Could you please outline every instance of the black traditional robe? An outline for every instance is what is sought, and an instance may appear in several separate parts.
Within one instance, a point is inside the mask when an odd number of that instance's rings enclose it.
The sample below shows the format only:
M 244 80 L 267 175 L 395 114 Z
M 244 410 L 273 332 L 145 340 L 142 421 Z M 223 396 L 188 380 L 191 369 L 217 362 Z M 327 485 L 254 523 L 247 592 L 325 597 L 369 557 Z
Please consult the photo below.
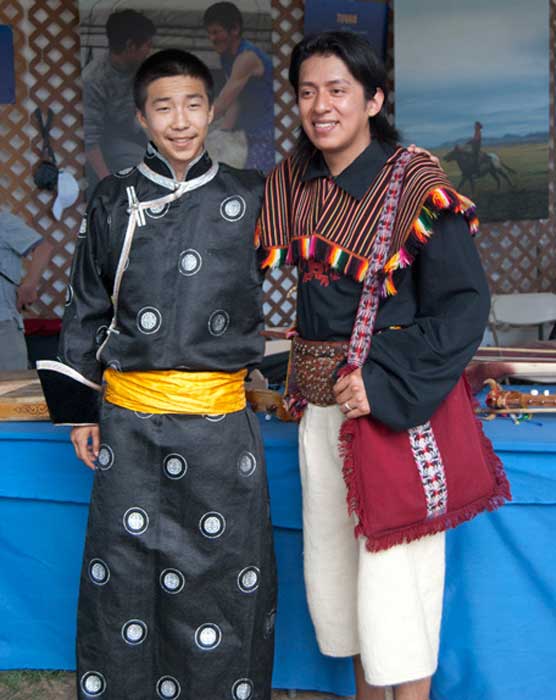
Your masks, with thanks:
M 276 586 L 265 464 L 257 420 L 249 409 L 223 415 L 140 414 L 101 400 L 102 373 L 107 366 L 119 371 L 179 370 L 233 372 L 259 364 L 263 354 L 261 280 L 253 234 L 263 192 L 262 175 L 213 163 L 205 152 L 188 170 L 184 183 L 176 182 L 170 167 L 151 144 L 143 164 L 101 181 L 91 201 L 79 235 L 67 297 L 58 362 L 41 362 L 38 367 L 54 422 L 74 425 L 100 422 L 101 444 L 92 497 L 82 572 L 78 620 L 78 697 L 111 700 L 230 698 L 234 700 L 270 700 Z M 130 236 L 130 217 L 135 229 Z

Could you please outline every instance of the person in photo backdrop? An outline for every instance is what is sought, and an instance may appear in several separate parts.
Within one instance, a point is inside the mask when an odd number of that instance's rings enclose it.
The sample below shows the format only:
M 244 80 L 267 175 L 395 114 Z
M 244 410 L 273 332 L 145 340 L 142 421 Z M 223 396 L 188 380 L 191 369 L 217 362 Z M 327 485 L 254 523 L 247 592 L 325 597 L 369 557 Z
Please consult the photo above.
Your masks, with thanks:
M 144 133 L 136 119 L 136 113 L 133 97 L 133 81 L 136 70 L 151 51 L 155 27 L 151 20 L 142 14 L 131 9 L 116 11 L 109 16 L 106 25 L 106 34 L 108 42 L 108 51 L 102 56 L 91 61 L 83 70 L 84 133 L 90 192 L 97 182 L 110 174 L 136 165 L 142 160 L 147 141 Z
M 223 117 L 221 129 L 244 130 L 247 141 L 248 149 L 246 167 L 258 169 L 266 173 L 275 165 L 274 144 L 273 78 L 272 58 L 253 43 L 243 38 L 243 17 L 237 6 L 230 2 L 219 2 L 209 6 L 204 15 L 203 22 L 215 50 L 219 55 L 226 81 L 215 102 L 215 118 Z
M 142 162 L 128 173 L 103 179 L 92 196 L 78 237 L 60 343 L 59 361 L 37 363 L 53 422 L 73 425 L 72 440 L 79 458 L 95 471 L 80 587 L 77 648 L 79 698 L 101 697 L 112 700 L 228 698 L 232 700 L 270 700 L 277 590 L 266 472 L 258 421 L 246 404 L 244 381 L 248 370 L 261 362 L 263 354 L 262 275 L 253 237 L 263 195 L 264 177 L 254 170 L 238 170 L 212 161 L 203 145 L 214 114 L 212 77 L 206 65 L 190 53 L 169 49 L 154 54 L 140 66 L 133 85 L 138 119 L 150 141 Z
M 489 312 L 489 294 L 484 272 L 469 229 L 475 227 L 471 203 L 455 193 L 444 173 L 424 153 L 412 156 L 404 176 L 393 236 L 403 247 L 382 261 L 384 278 L 369 355 L 363 366 L 342 377 L 362 291 L 362 284 L 375 243 L 381 244 L 378 228 L 394 168 L 404 151 L 398 145 L 399 135 L 385 117 L 386 73 L 368 43 L 358 34 L 338 31 L 304 38 L 292 52 L 289 78 L 297 99 L 301 124 L 295 151 L 268 176 L 260 224 L 260 239 L 266 255 L 264 267 L 297 264 L 298 275 L 296 336 L 293 341 L 294 408 L 303 412 L 298 439 L 303 496 L 304 564 L 308 603 L 321 652 L 329 656 L 353 658 L 358 700 L 385 700 L 385 687 L 393 686 L 396 700 L 426 700 L 437 664 L 444 581 L 444 533 L 432 534 L 370 552 L 364 536 L 354 539 L 354 520 L 348 511 L 342 459 L 339 453 L 339 434 L 344 420 L 371 416 L 384 427 L 400 433 L 425 424 L 455 386 L 481 340 Z M 415 489 L 433 510 L 443 488 L 420 482 L 415 465 Z M 400 220 L 414 226 L 401 230 Z M 373 503 L 362 503 L 371 515 Z

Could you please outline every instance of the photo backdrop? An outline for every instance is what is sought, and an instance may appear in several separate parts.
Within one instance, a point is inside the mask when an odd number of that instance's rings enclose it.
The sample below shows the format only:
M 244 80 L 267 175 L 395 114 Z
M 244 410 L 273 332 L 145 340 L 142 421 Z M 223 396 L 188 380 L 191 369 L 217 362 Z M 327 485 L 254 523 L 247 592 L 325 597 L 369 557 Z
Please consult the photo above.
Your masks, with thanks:
M 395 48 L 396 122 L 406 143 L 417 143 L 436 153 L 455 186 L 476 202 L 480 221 L 543 219 L 548 217 L 549 66 L 549 8 L 545 0 L 488 0 L 468 0 L 464 4 L 457 0 L 395 0 Z

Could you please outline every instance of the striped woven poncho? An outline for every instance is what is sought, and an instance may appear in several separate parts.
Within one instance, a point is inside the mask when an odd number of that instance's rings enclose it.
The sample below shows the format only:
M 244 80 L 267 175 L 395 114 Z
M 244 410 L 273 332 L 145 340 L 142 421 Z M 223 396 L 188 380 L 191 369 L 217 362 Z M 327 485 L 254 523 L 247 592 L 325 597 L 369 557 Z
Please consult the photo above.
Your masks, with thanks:
M 332 179 L 323 177 L 304 182 L 303 177 L 307 165 L 290 156 L 277 166 L 267 179 L 264 202 L 257 230 L 258 241 L 267 252 L 263 267 L 278 267 L 284 264 L 295 264 L 301 259 L 316 259 L 360 282 L 366 274 L 377 228 L 393 166 L 402 149 L 398 149 L 387 161 L 362 198 L 358 200 L 337 186 Z M 396 294 L 394 274 L 397 270 L 411 265 L 417 252 L 428 240 L 433 231 L 434 221 L 444 210 L 463 214 L 473 235 L 477 230 L 478 224 L 473 203 L 456 192 L 444 172 L 425 155 L 415 155 L 406 169 L 390 250 L 384 260 L 382 290 L 384 295 Z

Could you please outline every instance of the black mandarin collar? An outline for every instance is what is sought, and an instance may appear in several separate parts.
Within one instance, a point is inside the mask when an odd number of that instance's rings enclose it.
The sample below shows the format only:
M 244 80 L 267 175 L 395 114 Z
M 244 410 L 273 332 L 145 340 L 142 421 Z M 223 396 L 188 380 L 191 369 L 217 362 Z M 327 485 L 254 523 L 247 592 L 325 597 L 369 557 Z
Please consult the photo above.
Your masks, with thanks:
M 163 156 L 152 141 L 148 144 L 144 160 L 145 164 L 152 170 L 163 177 L 177 181 L 174 170 Z M 207 172 L 212 167 L 212 161 L 206 149 L 186 170 L 184 181 L 192 180 L 201 176 Z
M 321 177 L 331 177 L 337 185 L 357 200 L 361 200 L 380 171 L 391 156 L 395 153 L 396 149 L 389 145 L 373 140 L 369 146 L 348 166 L 338 176 L 332 176 L 321 152 L 317 151 L 310 160 L 307 168 L 300 180 L 306 182 Z

